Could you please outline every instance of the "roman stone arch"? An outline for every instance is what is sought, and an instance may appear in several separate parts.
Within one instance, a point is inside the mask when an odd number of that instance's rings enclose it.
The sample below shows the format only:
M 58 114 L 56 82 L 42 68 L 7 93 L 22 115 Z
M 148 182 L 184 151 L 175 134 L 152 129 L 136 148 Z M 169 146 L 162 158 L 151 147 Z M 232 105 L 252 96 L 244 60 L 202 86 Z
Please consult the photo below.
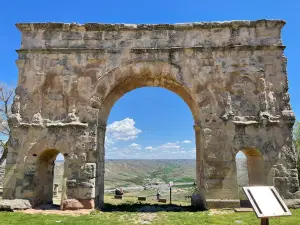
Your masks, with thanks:
M 24 187 L 34 185 L 35 179 L 23 178 L 28 173 L 29 178 L 37 163 L 39 156 L 44 151 L 48 151 L 49 157 L 58 151 L 66 154 L 67 198 L 77 199 L 86 208 L 103 205 L 104 153 L 104 142 L 107 117 L 114 103 L 127 92 L 140 87 L 155 86 L 165 88 L 177 94 L 187 103 L 194 118 L 197 164 L 197 187 L 207 199 L 231 199 L 237 197 L 235 155 L 240 150 L 246 151 L 254 164 L 264 165 L 256 168 L 263 178 L 253 175 L 255 181 L 275 186 L 284 198 L 293 198 L 299 195 L 299 184 L 296 166 L 296 153 L 292 141 L 292 128 L 295 118 L 289 103 L 288 87 L 284 49 L 281 38 L 281 30 L 286 22 L 279 20 L 260 20 L 256 21 L 244 21 L 179 24 L 136 25 L 118 24 L 101 24 L 25 23 L 17 25 L 22 34 L 22 45 L 18 52 L 17 64 L 19 73 L 19 78 L 9 123 L 11 134 L 9 138 L 3 197 L 10 199 L 18 198 L 33 199 L 34 192 L 24 191 Z M 252 149 L 259 149 L 261 156 L 251 156 Z M 38 149 L 42 152 L 35 153 L 33 149 Z

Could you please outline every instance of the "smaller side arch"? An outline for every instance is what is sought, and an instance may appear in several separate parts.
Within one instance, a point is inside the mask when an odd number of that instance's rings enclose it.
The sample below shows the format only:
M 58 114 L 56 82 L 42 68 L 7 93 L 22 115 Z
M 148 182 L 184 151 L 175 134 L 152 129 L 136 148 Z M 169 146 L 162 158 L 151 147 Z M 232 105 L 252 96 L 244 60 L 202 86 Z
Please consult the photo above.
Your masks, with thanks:
M 35 176 L 38 183 L 38 184 L 35 188 L 35 200 L 36 204 L 52 204 L 53 193 L 54 173 L 55 160 L 58 155 L 60 152 L 56 149 L 48 149 L 43 151 L 40 155 L 37 160 L 36 167 L 37 165 L 37 171 Z
M 63 155 L 65 160 L 63 177 L 67 177 L 68 173 L 68 156 L 72 147 L 67 144 L 55 144 L 50 141 L 46 138 L 42 138 L 30 149 L 26 155 L 24 162 L 24 173 L 23 177 L 22 186 L 21 197 L 30 200 L 34 206 L 42 204 L 52 204 L 53 193 L 54 171 L 55 160 L 60 153 Z

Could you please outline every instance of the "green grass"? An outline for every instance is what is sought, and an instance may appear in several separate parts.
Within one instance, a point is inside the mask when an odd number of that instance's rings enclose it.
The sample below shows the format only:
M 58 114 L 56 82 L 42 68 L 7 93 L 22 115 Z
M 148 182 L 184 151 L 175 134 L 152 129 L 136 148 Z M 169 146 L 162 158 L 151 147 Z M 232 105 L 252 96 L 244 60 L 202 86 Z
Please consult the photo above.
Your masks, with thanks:
M 174 182 L 182 183 L 187 182 L 188 183 L 193 182 L 196 180 L 194 178 L 186 177 L 181 177 L 183 178 L 174 179 Z
M 193 185 L 189 184 L 178 184 L 177 186 L 175 182 L 175 185 L 172 187 L 176 188 L 174 187 L 179 188 L 186 188 L 193 189 Z
M 180 169 L 180 165 L 170 164 L 163 167 L 160 167 L 156 169 L 150 173 L 149 174 L 151 179 L 159 178 L 166 183 L 167 183 L 174 178 L 174 172 L 176 169 Z
M 123 181 L 132 183 L 136 185 L 143 185 L 144 183 L 144 177 L 138 176 L 134 176 L 136 177 L 128 178 L 124 179 Z
M 33 224 L 73 224 L 71 225 L 80 224 L 104 224 L 108 225 L 127 224 L 142 224 L 143 221 L 148 221 L 155 225 L 184 225 L 191 224 L 214 225 L 212 224 L 221 225 L 241 224 L 254 225 L 259 225 L 260 222 L 253 213 L 234 213 L 231 211 L 226 210 L 222 211 L 220 209 L 219 213 L 227 213 L 225 214 L 213 214 L 209 211 L 203 212 L 169 212 L 147 213 L 125 212 L 102 212 L 96 211 L 91 213 L 91 215 L 75 216 L 49 215 L 37 214 L 31 215 L 18 212 L 16 213 L 0 212 L 0 225 L 9 225 L 20 224 L 24 225 Z M 300 224 L 300 210 L 292 210 L 293 216 L 289 217 L 274 218 L 270 219 L 270 224 L 279 225 L 296 225 Z
M 107 225 L 132 224 L 141 224 L 146 223 L 154 225 L 186 225 L 190 224 L 213 225 L 233 225 L 237 224 L 248 225 L 260 225 L 260 220 L 256 218 L 256 217 L 254 212 L 241 213 L 236 213 L 232 210 L 210 210 L 202 212 L 197 212 L 187 204 L 183 204 L 180 202 L 172 202 L 178 205 L 182 205 L 180 212 L 174 212 L 174 210 L 167 212 L 166 209 L 170 209 L 168 204 L 159 204 L 155 202 L 150 202 L 138 203 L 131 197 L 121 200 L 113 199 L 112 196 L 105 196 L 105 210 L 101 211 L 96 210 L 91 212 L 90 215 L 73 216 L 67 215 L 55 215 L 51 214 L 47 215 L 41 214 L 27 214 L 20 212 L 0 212 L 0 225 L 29 225 L 68 224 L 72 225 L 83 224 L 103 224 Z M 270 225 L 300 225 L 300 210 L 291 210 L 293 216 L 276 218 L 270 218 Z M 147 213 L 137 212 L 143 207 L 154 207 L 159 212 Z

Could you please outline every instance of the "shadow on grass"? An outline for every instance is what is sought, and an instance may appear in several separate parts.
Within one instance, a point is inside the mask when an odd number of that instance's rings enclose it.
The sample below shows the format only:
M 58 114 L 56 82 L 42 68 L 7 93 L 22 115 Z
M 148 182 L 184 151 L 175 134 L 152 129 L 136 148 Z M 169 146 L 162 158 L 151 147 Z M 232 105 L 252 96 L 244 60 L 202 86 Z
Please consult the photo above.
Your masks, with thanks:
M 141 203 L 125 203 L 119 204 L 117 205 L 108 203 L 104 203 L 104 206 L 100 210 L 104 212 L 117 212 L 115 211 L 123 212 L 162 212 L 160 211 L 167 212 L 193 212 L 202 211 L 192 206 L 183 206 L 172 204 L 161 205 L 161 204 Z
M 34 209 L 41 210 L 60 210 L 60 205 L 56 204 L 43 204 L 41 205 L 35 206 Z

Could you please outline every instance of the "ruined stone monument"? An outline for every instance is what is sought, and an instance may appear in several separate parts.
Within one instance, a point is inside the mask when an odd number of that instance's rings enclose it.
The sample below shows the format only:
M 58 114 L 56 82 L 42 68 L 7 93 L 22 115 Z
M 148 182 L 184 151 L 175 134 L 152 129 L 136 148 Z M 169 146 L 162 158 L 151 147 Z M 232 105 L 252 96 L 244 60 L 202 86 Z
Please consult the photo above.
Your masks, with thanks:
M 106 125 L 111 108 L 118 99 L 128 92 L 140 87 L 153 86 L 165 88 L 177 94 L 184 100 L 191 110 L 195 124 L 197 172 L 197 186 L 207 199 L 234 199 L 237 195 L 237 185 L 235 157 L 238 151 L 244 152 L 248 160 L 249 185 L 274 185 L 284 198 L 295 198 L 299 193 L 299 185 L 296 167 L 296 154 L 292 142 L 292 127 L 294 123 L 294 116 L 289 103 L 288 85 L 284 49 L 281 39 L 281 30 L 286 22 L 278 20 L 260 20 L 258 21 L 243 21 L 152 25 L 106 24 L 88 23 L 83 25 L 58 23 L 24 23 L 16 25 L 22 34 L 22 42 L 16 63 L 19 70 L 19 78 L 9 123 L 11 130 L 4 185 L 3 198 L 8 199 L 20 198 L 29 200 L 35 205 L 51 202 L 53 193 L 53 162 L 59 152 L 65 156 L 64 175 L 66 182 L 66 195 L 68 199 L 76 199 L 86 208 L 104 205 L 104 146 Z

